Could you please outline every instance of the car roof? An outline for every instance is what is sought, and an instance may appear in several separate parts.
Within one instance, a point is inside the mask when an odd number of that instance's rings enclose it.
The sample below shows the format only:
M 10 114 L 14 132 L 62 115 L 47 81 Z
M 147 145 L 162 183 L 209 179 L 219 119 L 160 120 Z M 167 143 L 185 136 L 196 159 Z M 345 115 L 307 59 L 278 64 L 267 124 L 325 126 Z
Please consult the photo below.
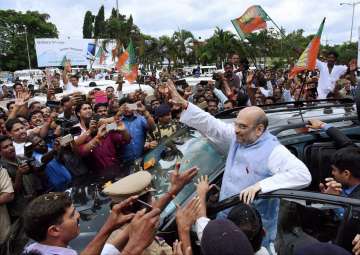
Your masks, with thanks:
M 273 134 L 281 136 L 295 134 L 294 129 L 304 127 L 310 119 L 316 118 L 328 123 L 332 123 L 337 127 L 353 125 L 353 121 L 358 119 L 356 105 L 353 100 L 349 99 L 343 100 L 317 100 L 305 102 L 302 102 L 302 105 L 296 105 L 296 102 L 282 104 L 266 105 L 260 106 L 265 112 L 269 120 L 268 128 Z M 222 119 L 225 123 L 233 123 L 238 113 L 243 107 L 241 108 L 236 108 L 220 113 L 215 117 Z

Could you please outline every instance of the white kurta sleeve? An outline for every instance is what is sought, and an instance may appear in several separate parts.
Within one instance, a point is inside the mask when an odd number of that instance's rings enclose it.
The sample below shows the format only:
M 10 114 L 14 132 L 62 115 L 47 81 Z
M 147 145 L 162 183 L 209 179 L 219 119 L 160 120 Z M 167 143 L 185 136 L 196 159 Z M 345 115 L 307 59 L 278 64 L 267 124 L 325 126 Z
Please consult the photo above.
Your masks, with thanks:
M 320 72 L 321 72 L 325 63 L 317 59 L 316 62 L 316 68 L 320 70 Z
M 206 217 L 201 217 L 197 219 L 195 224 L 195 228 L 197 235 L 199 241 L 201 241 L 203 233 L 204 230 L 208 223 L 209 223 L 210 219 Z
M 119 255 L 121 254 L 119 250 L 113 245 L 109 243 L 106 243 L 103 248 L 100 255 Z
M 184 111 L 182 113 L 179 121 L 191 127 L 196 129 L 208 137 L 217 144 L 224 146 L 229 146 L 231 141 L 235 134 L 234 128 L 234 124 L 228 124 L 214 117 L 208 113 L 202 110 L 198 107 L 191 103 L 189 103 L 188 108 Z
M 294 155 L 283 145 L 277 145 L 274 149 L 270 155 L 268 162 L 268 167 L 273 175 L 259 182 L 261 189 L 261 191 L 265 193 L 280 189 L 300 189 L 308 186 L 311 182 L 311 175 L 308 169 L 302 161 L 301 161 Z

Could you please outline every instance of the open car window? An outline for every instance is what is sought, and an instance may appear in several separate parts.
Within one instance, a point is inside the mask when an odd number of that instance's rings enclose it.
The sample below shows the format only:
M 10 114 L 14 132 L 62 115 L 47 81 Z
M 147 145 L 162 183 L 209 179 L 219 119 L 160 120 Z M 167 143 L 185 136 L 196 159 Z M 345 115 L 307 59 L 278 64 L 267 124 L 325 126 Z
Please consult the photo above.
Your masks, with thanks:
M 195 130 L 184 128 L 166 140 L 153 150 L 148 153 L 144 158 L 144 169 L 149 171 L 153 176 L 153 182 L 152 186 L 156 190 L 153 196 L 157 199 L 169 189 L 170 182 L 169 178 L 170 172 L 174 169 L 177 162 L 181 162 L 180 172 L 184 171 L 189 168 L 195 166 L 199 168 L 198 176 L 202 175 L 206 175 L 210 176 L 219 172 L 224 167 L 226 158 L 208 139 Z M 162 216 L 165 217 L 171 214 L 175 209 L 175 203 L 182 204 L 197 190 L 194 183 L 198 177 L 194 177 L 191 183 L 187 185 L 167 207 L 164 211 Z

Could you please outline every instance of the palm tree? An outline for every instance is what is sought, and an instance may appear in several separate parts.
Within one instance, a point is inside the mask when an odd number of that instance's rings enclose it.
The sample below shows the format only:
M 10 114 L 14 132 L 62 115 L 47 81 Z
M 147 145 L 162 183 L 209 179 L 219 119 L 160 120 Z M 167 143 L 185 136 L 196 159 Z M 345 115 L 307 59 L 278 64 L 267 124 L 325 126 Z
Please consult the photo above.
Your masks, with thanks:
M 175 43 L 177 50 L 177 54 L 178 60 L 179 58 L 182 63 L 185 63 L 188 53 L 192 51 L 193 42 L 194 38 L 193 34 L 189 31 L 182 29 L 181 30 L 174 32 L 173 36 L 172 37 Z
M 212 51 L 214 51 L 212 55 L 216 57 L 217 62 L 222 62 L 227 59 L 229 53 L 234 52 L 234 46 L 236 39 L 235 40 L 235 35 L 229 31 L 223 31 L 225 30 L 218 28 L 220 27 L 216 27 L 214 34 L 209 40 L 208 43 Z
M 178 56 L 176 44 L 174 38 L 164 35 L 159 38 L 159 45 L 160 51 L 164 57 L 164 58 L 168 60 L 168 64 L 170 68 L 171 62 L 173 62 L 176 67 L 177 65 L 178 60 L 177 56 Z

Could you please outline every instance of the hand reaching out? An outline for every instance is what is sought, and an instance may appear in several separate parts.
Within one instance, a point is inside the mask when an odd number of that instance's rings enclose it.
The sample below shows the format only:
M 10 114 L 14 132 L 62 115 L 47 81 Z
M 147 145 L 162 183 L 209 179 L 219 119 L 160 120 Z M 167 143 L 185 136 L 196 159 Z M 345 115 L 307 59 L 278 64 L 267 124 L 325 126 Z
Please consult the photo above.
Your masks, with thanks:
M 357 234 L 353 240 L 352 243 L 353 247 L 354 246 L 352 250 L 352 252 L 356 255 L 360 255 L 360 234 Z
M 185 207 L 181 208 L 177 204 L 176 219 L 177 226 L 179 230 L 190 231 L 191 226 L 195 223 L 196 220 L 200 210 L 200 202 L 198 198 L 193 198 Z
M 208 180 L 208 176 L 206 175 L 204 176 L 200 176 L 200 179 L 199 177 L 196 184 L 195 182 L 196 190 L 197 188 L 197 193 L 200 198 L 206 198 L 207 192 L 209 191 L 210 187 Z
M 356 71 L 357 69 L 357 60 L 356 59 L 352 59 L 349 63 L 349 70 L 352 71 Z
M 170 191 L 171 194 L 175 195 L 182 190 L 183 187 L 191 181 L 194 176 L 198 173 L 198 171 L 197 167 L 193 167 L 189 169 L 188 169 L 182 173 L 179 173 L 180 166 L 180 162 L 175 165 L 175 169 L 171 172 L 170 177 L 170 184 L 171 182 Z
M 114 205 L 108 218 L 105 224 L 109 224 L 111 229 L 114 230 L 118 229 L 120 227 L 131 220 L 135 215 L 134 213 L 128 213 L 127 209 L 137 200 L 138 196 L 133 196 L 129 198 L 115 205 Z
M 185 254 L 182 250 L 182 242 L 177 240 L 173 243 L 173 255 L 191 255 L 192 253 L 191 247 L 187 247 L 185 251 Z
M 188 102 L 179 94 L 175 86 L 175 85 L 172 80 L 169 79 L 167 82 L 167 87 L 169 90 L 171 95 L 171 99 L 170 101 L 175 104 L 179 104 L 186 108 Z
M 129 240 L 121 254 L 124 255 L 141 255 L 145 248 L 146 248 L 153 242 L 160 220 L 160 209 L 154 208 L 153 210 L 145 214 L 146 209 L 138 211 L 131 222 L 128 227 L 129 231 Z
M 321 182 L 319 186 L 321 193 L 322 193 L 334 195 L 340 195 L 342 191 L 342 187 L 341 183 L 338 182 L 332 178 L 326 178 L 325 181 L 326 181 L 325 185 L 322 183 Z
M 15 105 L 17 106 L 21 106 L 25 105 L 25 104 L 30 98 L 30 94 L 27 92 L 19 92 L 21 93 L 17 93 L 15 101 Z

